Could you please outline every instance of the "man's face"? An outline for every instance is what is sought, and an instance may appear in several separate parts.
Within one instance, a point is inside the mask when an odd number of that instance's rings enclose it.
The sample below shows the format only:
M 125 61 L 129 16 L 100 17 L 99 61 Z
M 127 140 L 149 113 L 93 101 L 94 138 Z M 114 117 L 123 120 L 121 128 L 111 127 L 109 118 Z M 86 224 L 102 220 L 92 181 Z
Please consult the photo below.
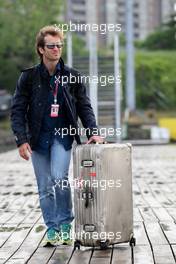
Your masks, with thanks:
M 53 36 L 48 34 L 48 35 L 45 36 L 44 41 L 45 39 L 45 44 L 44 48 L 40 47 L 39 48 L 40 53 L 43 55 L 43 60 L 54 61 L 58 61 L 60 59 L 62 52 L 62 47 L 60 48 L 56 46 L 62 44 L 62 43 L 61 39 L 57 36 Z M 54 44 L 53 46 L 51 45 Z

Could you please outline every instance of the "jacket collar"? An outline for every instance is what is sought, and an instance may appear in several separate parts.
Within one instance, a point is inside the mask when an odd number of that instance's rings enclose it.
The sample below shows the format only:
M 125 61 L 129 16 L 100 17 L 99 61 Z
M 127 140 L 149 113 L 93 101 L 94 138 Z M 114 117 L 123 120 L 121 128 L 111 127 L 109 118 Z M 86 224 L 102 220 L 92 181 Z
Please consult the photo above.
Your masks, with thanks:
M 42 60 L 41 63 L 39 65 L 41 75 L 45 78 L 49 78 L 50 76 L 48 70 Z M 64 62 L 62 58 L 60 58 L 56 67 L 56 69 L 55 73 L 56 73 L 60 71 L 62 74 L 64 71 Z

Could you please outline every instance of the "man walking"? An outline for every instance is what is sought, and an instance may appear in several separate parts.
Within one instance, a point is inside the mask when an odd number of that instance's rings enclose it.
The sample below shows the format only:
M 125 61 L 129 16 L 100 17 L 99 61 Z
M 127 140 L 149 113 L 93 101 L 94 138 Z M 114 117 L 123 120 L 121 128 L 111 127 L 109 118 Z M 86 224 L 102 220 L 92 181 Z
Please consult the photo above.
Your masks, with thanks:
M 29 160 L 29 154 L 31 154 L 32 162 L 37 182 L 41 209 L 44 221 L 47 227 L 47 231 L 43 246 L 52 245 L 57 245 L 58 243 L 67 244 L 71 243 L 70 235 L 71 223 L 74 217 L 72 211 L 71 191 L 68 183 L 63 189 L 61 182 L 68 181 L 68 172 L 71 154 L 72 142 L 73 144 L 74 138 L 79 145 L 81 143 L 78 133 L 73 134 L 69 133 L 70 128 L 77 132 L 78 131 L 77 118 L 79 116 L 86 131 L 88 139 L 87 143 L 96 142 L 102 142 L 102 137 L 93 134 L 96 124 L 95 117 L 89 99 L 86 94 L 86 88 L 79 80 L 80 74 L 75 70 L 66 66 L 61 57 L 63 45 L 63 33 L 54 26 L 46 26 L 40 30 L 36 37 L 36 50 L 40 58 L 41 62 L 37 65 L 22 71 L 18 81 L 12 104 L 11 115 L 12 128 L 19 151 L 20 156 L 26 160 Z M 74 77 L 75 83 L 69 81 L 70 76 Z M 59 80 L 66 78 L 67 82 L 61 83 Z M 68 132 L 68 133 L 55 133 L 63 130 Z

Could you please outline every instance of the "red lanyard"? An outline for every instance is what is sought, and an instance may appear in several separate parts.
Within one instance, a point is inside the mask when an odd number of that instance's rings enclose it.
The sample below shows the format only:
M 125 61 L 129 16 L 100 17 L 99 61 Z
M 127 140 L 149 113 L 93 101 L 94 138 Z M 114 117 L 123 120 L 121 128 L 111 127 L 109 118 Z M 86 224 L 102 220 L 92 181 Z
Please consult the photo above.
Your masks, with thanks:
M 54 104 L 57 104 L 57 100 L 58 88 L 58 80 L 56 80 L 55 83 L 55 85 L 56 83 L 55 88 L 53 92 L 54 100 Z M 51 84 L 50 87 L 52 88 Z

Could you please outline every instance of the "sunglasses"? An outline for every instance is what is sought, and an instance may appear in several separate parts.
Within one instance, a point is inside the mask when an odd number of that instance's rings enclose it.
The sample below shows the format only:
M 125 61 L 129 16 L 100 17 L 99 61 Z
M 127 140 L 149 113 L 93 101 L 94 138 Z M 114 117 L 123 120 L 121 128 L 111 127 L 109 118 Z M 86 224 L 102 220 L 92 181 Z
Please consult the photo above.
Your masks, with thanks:
M 54 49 L 56 46 L 58 49 L 63 47 L 63 43 L 59 43 L 57 44 L 45 44 L 45 46 L 49 49 Z

